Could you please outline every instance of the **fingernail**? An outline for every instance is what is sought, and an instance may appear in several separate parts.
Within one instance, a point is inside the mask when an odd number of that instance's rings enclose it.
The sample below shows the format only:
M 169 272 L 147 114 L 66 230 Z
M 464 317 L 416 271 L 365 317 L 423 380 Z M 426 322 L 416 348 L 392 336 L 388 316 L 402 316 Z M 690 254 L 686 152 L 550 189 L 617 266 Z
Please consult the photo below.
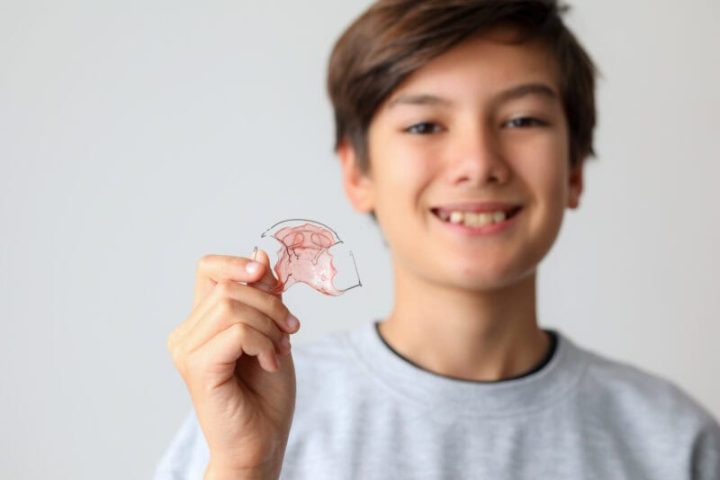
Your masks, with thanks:
M 258 262 L 250 261 L 252 262 L 247 263 L 245 267 L 246 271 L 251 274 L 255 274 L 256 273 L 260 270 L 261 266 Z
M 299 321 L 298 320 L 294 315 L 290 314 L 287 319 L 286 322 L 287 326 L 292 330 L 296 329 L 299 325 Z

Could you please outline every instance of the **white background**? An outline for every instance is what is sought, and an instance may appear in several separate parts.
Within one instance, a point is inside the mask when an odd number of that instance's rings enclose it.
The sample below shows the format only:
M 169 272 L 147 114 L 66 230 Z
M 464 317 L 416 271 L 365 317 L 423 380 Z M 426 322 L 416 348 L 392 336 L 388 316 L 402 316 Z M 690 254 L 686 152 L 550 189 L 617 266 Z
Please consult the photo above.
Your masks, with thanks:
M 332 147 L 332 116 L 324 89 L 326 61 L 335 38 L 368 1 L 178 1 L 0 0 L 0 423 L 0 477 L 10 479 L 147 479 L 191 404 L 166 350 L 166 336 L 189 312 L 196 261 L 206 253 L 248 255 L 263 230 L 283 218 L 312 217 L 332 225 L 355 253 L 365 287 L 331 299 L 298 285 L 284 296 L 304 324 L 295 344 L 385 315 L 392 295 L 388 255 L 371 220 L 352 211 L 342 193 Z M 603 72 L 599 87 L 598 159 L 586 167 L 586 192 L 580 209 L 567 215 L 561 236 L 540 270 L 539 314 L 542 326 L 560 329 L 579 344 L 673 380 L 720 417 L 720 275 L 718 271 L 720 147 L 718 140 L 720 4 L 717 0 L 617 0 L 607 1 L 575 0 L 568 20 Z

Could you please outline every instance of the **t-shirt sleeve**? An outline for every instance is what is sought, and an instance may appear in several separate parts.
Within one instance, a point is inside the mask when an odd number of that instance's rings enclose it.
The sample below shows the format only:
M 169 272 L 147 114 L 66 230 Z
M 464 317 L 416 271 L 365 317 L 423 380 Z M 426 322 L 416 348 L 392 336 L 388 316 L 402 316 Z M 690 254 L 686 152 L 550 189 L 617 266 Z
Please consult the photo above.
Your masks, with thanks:
M 693 450 L 693 471 L 692 480 L 720 480 L 720 426 L 716 420 L 708 415 L 708 419 L 703 428 L 699 433 L 696 439 Z
M 207 445 L 194 412 L 190 412 L 186 418 L 157 465 L 153 480 L 199 480 L 203 479 L 209 456 Z

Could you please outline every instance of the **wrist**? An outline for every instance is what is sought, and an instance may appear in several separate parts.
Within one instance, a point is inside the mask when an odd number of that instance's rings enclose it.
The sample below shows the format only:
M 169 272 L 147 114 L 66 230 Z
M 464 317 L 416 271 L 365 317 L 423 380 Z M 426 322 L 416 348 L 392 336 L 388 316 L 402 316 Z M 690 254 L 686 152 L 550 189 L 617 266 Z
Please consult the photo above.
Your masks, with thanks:
M 243 468 L 238 468 L 215 464 L 211 462 L 206 469 L 205 473 L 204 480 L 276 480 L 279 476 L 281 468 L 281 463 L 273 464 L 269 464 L 262 466 Z
M 206 470 L 204 480 L 265 480 L 270 478 L 265 476 L 261 470 L 247 469 L 237 470 L 209 467 Z

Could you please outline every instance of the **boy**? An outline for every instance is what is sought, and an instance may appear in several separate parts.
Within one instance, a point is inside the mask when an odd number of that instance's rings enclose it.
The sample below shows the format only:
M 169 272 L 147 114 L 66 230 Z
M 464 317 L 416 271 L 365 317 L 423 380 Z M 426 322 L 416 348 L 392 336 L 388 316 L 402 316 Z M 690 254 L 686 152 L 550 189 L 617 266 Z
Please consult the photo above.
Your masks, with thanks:
M 336 116 L 337 142 L 345 190 L 355 210 L 374 215 L 392 254 L 395 285 L 394 308 L 386 320 L 303 346 L 290 356 L 288 337 L 300 327 L 278 297 L 268 292 L 275 282 L 264 251 L 254 263 L 244 258 L 207 256 L 199 263 L 193 312 L 170 336 L 169 348 L 190 392 L 195 408 L 159 466 L 157 478 L 414 479 L 418 478 L 561 479 L 720 479 L 720 426 L 703 408 L 667 381 L 582 349 L 558 331 L 540 329 L 536 317 L 536 269 L 558 236 L 565 208 L 577 208 L 583 186 L 583 162 L 591 155 L 595 119 L 593 63 L 561 21 L 561 10 L 553 0 L 380 0 L 361 16 L 339 40 L 331 57 L 328 85 Z

